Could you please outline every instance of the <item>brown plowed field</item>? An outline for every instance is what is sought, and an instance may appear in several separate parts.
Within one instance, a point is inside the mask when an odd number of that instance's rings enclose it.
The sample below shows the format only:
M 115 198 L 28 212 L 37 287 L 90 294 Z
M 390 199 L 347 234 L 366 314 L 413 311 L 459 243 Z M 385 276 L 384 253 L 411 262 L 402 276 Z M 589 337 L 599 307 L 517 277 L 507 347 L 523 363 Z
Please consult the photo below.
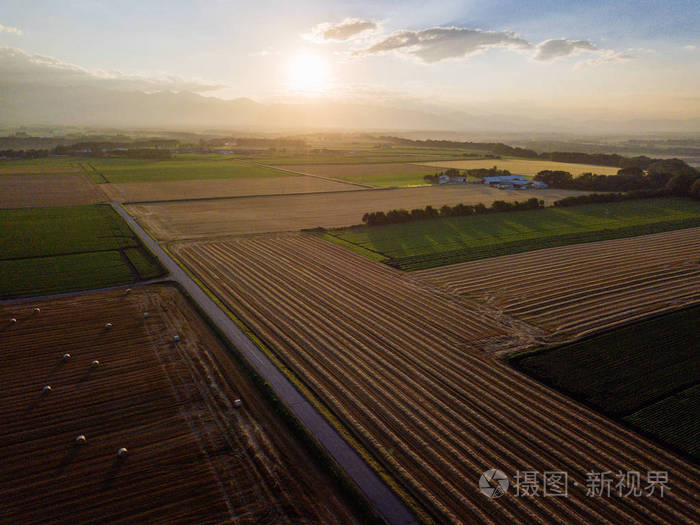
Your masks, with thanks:
M 88 177 L 83 175 L 27 175 L 23 176 L 9 175 L 0 177 L 0 208 L 42 207 L 79 205 L 106 202 L 107 198 L 98 185 Z
M 185 180 L 161 182 L 112 183 L 101 185 L 111 200 L 122 202 L 155 201 L 168 200 L 199 199 L 259 195 L 273 195 L 357 190 L 362 188 L 355 185 L 312 177 L 298 176 L 284 176 L 279 178 L 273 177 L 251 178 Z
M 427 280 L 456 294 L 463 294 L 486 303 L 508 314 L 554 332 L 555 336 L 569 337 L 600 329 L 658 311 L 680 308 L 685 305 L 700 301 L 700 227 L 650 235 L 553 248 L 457 264 L 413 273 L 414 277 Z
M 129 205 L 128 210 L 147 229 L 161 241 L 215 237 L 256 233 L 291 231 L 319 227 L 332 228 L 360 224 L 364 213 L 372 211 L 385 211 L 398 208 L 412 209 L 429 205 L 439 207 L 443 205 L 491 203 L 495 200 L 526 200 L 532 197 L 545 200 L 547 204 L 570 195 L 578 195 L 586 192 L 562 190 L 546 190 L 530 191 L 500 190 L 482 185 L 470 184 L 431 187 L 371 190 L 309 195 L 264 196 L 239 199 L 184 202 L 171 202 Z
M 697 523 L 699 469 L 650 442 L 505 366 L 480 348 L 494 338 L 509 339 L 512 345 L 528 344 L 543 334 L 490 308 L 412 278 L 312 236 L 295 234 L 244 238 L 215 242 L 182 243 L 171 247 L 176 255 L 242 320 L 345 425 L 370 453 L 441 523 Z M 565 471 L 570 475 L 569 497 L 515 497 L 512 493 L 493 501 L 478 490 L 479 476 L 488 468 L 500 468 L 512 478 L 518 470 Z M 669 470 L 673 489 L 663 497 L 586 497 L 586 472 L 590 471 Z
M 0 305 L 0 523 L 354 523 L 358 521 L 334 493 L 331 480 L 317 469 L 307 453 L 286 433 L 281 422 L 175 288 L 167 286 L 136 287 L 129 295 L 123 290 Z M 75 438 L 84 434 L 88 443 L 77 447 Z M 126 458 L 116 456 L 120 446 L 129 449 Z M 232 401 L 242 397 L 243 408 L 233 408 Z M 52 386 L 50 394 L 42 394 L 43 385 Z M 99 367 L 90 367 L 94 358 L 100 361 Z M 65 352 L 72 354 L 68 361 L 61 360 Z M 41 313 L 32 313 L 37 304 Z

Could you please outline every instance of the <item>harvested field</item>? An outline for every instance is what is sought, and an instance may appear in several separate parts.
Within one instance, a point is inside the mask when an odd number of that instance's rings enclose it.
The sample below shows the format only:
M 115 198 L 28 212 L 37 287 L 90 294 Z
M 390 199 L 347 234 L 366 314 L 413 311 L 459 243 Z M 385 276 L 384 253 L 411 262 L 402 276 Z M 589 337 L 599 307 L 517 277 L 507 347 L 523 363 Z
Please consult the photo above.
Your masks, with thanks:
M 0 352 L 4 360 L 0 372 L 0 455 L 3 459 L 0 479 L 1 519 L 2 523 L 287 523 L 357 523 L 350 509 L 335 495 L 330 479 L 319 471 L 306 452 L 284 430 L 284 426 L 180 294 L 171 286 L 135 287 L 130 294 L 120 291 L 76 295 L 58 299 L 0 304 Z M 232 406 L 235 398 L 243 398 L 242 409 Z M 75 445 L 78 434 L 87 439 L 83 446 Z M 120 446 L 128 450 L 126 457 L 116 456 Z M 41 392 L 47 383 L 53 389 L 47 395 Z M 176 345 L 172 339 L 176 333 L 181 339 Z M 41 313 L 32 313 L 37 304 Z M 10 316 L 19 321 L 10 325 Z M 70 359 L 61 358 L 68 351 Z M 99 366 L 90 365 L 97 358 Z
M 574 176 L 589 172 L 599 174 L 612 175 L 617 174 L 619 167 L 613 167 L 573 163 L 567 163 L 543 160 L 509 159 L 504 159 L 464 160 L 422 163 L 422 165 L 438 168 L 455 168 L 461 170 L 483 168 L 487 169 L 496 166 L 500 169 L 504 169 L 509 171 L 514 174 L 529 176 L 535 176 L 539 171 L 546 170 L 561 170 L 570 172 Z
M 178 243 L 171 248 L 183 263 L 218 296 L 350 431 L 355 439 L 398 481 L 404 490 L 440 523 L 697 523 L 699 469 L 618 425 L 517 372 L 482 350 L 491 346 L 527 346 L 543 333 L 489 308 L 395 271 L 308 234 L 249 237 L 216 242 Z M 478 488 L 479 477 L 487 468 L 501 468 L 513 482 L 516 471 L 567 471 L 569 479 L 569 497 L 505 497 L 495 500 L 485 497 Z M 664 497 L 622 498 L 588 497 L 584 488 L 588 471 L 667 470 L 671 472 L 672 488 Z
M 700 301 L 700 228 L 696 227 L 650 235 L 553 248 L 457 264 L 411 274 L 457 294 L 462 294 L 486 303 L 507 314 L 552 331 L 553 335 L 568 338 L 668 309 L 675 309 Z
M 452 186 L 357 191 L 314 195 L 266 196 L 226 200 L 145 204 L 128 206 L 128 211 L 138 219 L 145 228 L 161 241 L 165 241 L 257 233 L 288 231 L 319 227 L 331 228 L 360 224 L 365 212 L 403 208 L 465 204 L 490 203 L 496 200 L 525 200 L 531 197 L 542 199 L 549 203 L 569 195 L 577 195 L 585 192 L 562 190 L 517 191 L 500 190 L 479 185 Z
M 256 178 L 215 179 L 201 180 L 184 180 L 160 182 L 144 182 L 105 184 L 101 186 L 111 200 L 121 202 L 153 201 L 214 198 L 244 196 L 308 193 L 357 190 L 362 188 L 356 185 L 304 176 L 287 176 L 276 178 L 272 177 Z
M 350 181 L 358 183 L 384 187 L 393 185 L 398 186 L 411 184 L 416 185 L 425 183 L 422 178 L 425 175 L 437 172 L 438 168 L 424 166 L 416 164 L 404 163 L 378 163 L 376 164 L 329 164 L 291 165 L 273 166 L 277 168 L 310 175 Z
M 106 202 L 107 198 L 98 185 L 88 177 L 83 175 L 36 175 L 14 176 L 0 176 L 0 208 L 67 206 Z

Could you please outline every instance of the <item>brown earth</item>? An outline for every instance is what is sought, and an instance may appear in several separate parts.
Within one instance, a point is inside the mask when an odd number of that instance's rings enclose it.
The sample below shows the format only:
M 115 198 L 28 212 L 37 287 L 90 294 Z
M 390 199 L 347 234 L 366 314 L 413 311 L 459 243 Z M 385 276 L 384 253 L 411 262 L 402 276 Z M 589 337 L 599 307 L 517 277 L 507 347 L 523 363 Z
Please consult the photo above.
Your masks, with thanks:
M 456 294 L 464 294 L 494 307 L 505 313 L 554 332 L 554 336 L 569 337 L 578 336 L 652 313 L 678 308 L 700 301 L 700 227 L 650 235 L 552 248 L 468 262 L 414 272 L 413 277 L 427 280 Z
M 0 177 L 0 208 L 44 207 L 80 205 L 106 202 L 107 198 L 98 185 L 87 176 L 83 175 L 37 175 L 19 176 L 9 175 Z
M 545 200 L 547 204 L 570 195 L 578 195 L 586 192 L 562 190 L 539 190 L 535 191 L 501 190 L 480 185 L 472 184 L 429 187 L 358 191 L 310 195 L 270 196 L 204 201 L 161 203 L 128 205 L 127 209 L 147 229 L 161 241 L 215 237 L 255 233 L 290 231 L 318 227 L 331 228 L 360 224 L 364 213 L 374 211 L 386 211 L 397 208 L 411 209 L 431 205 L 438 207 L 444 205 L 490 203 L 496 200 L 526 200 L 532 197 Z
M 77 173 L 81 171 L 81 168 L 77 166 L 51 167 L 53 166 L 15 166 L 12 164 L 4 164 L 0 166 L 0 174 L 4 175 L 7 174 L 37 174 L 54 173 L 58 174 L 67 173 Z
M 178 243 L 171 247 L 176 255 L 229 309 L 251 329 L 316 396 L 315 400 L 339 418 L 357 441 L 399 482 L 405 491 L 440 523 L 698 523 L 700 469 L 610 420 L 511 369 L 485 350 L 497 343 L 503 348 L 525 347 L 546 338 L 546 333 L 482 304 L 364 258 L 311 235 L 281 234 L 205 242 Z M 516 471 L 564 471 L 569 476 L 568 497 L 515 497 L 512 490 L 501 499 L 490 499 L 480 492 L 478 482 L 483 471 L 493 468 L 504 470 L 514 486 Z M 587 471 L 631 471 L 646 473 L 651 470 L 668 470 L 671 488 L 663 497 L 590 497 L 586 495 Z
M 0 305 L 0 451 L 0 522 L 11 523 L 355 523 L 359 522 L 335 491 L 333 482 L 317 468 L 307 452 L 285 430 L 285 426 L 177 290 L 170 286 L 135 287 L 129 294 L 122 290 Z M 77 447 L 76 436 L 83 434 L 88 443 Z M 126 458 L 116 456 L 120 446 L 129 449 Z M 242 409 L 232 406 L 235 398 L 243 399 Z M 43 385 L 51 385 L 51 393 L 42 394 Z M 61 360 L 65 352 L 72 354 L 68 361 Z M 99 367 L 90 367 L 94 359 L 99 360 Z
M 359 186 L 311 177 L 299 176 L 284 176 L 286 177 L 189 180 L 158 182 L 113 183 L 100 185 L 112 201 L 125 202 L 195 199 L 259 195 L 268 195 L 341 191 L 359 190 Z

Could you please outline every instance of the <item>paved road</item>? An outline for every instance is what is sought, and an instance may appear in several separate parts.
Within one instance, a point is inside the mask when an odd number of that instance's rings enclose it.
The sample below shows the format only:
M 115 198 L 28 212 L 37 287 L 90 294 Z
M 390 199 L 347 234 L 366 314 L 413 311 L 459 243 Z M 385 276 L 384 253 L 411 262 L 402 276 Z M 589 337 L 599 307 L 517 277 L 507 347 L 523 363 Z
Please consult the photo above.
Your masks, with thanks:
M 289 408 L 294 415 L 308 428 L 336 461 L 355 482 L 385 521 L 393 525 L 406 525 L 419 523 L 402 502 L 361 457 L 341 436 L 233 321 L 198 285 L 123 208 L 119 203 L 110 203 L 140 238 L 152 251 L 171 274 L 171 279 L 179 282 L 210 318 L 238 349 L 274 390 L 277 395 Z

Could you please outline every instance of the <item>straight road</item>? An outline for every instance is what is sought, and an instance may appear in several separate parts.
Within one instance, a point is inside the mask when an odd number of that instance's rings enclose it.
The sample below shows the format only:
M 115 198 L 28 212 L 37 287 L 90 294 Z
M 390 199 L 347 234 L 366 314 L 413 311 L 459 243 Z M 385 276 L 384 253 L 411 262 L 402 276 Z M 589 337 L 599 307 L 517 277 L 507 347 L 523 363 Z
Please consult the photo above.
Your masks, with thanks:
M 273 389 L 278 397 L 315 437 L 357 485 L 385 521 L 392 525 L 418 525 L 417 520 L 398 497 L 379 477 L 376 473 L 311 404 L 240 328 L 211 298 L 161 247 L 126 211 L 119 203 L 111 202 L 112 206 L 129 225 L 142 241 L 158 258 L 171 275 L 171 279 L 178 282 L 199 305 L 209 317 Z

